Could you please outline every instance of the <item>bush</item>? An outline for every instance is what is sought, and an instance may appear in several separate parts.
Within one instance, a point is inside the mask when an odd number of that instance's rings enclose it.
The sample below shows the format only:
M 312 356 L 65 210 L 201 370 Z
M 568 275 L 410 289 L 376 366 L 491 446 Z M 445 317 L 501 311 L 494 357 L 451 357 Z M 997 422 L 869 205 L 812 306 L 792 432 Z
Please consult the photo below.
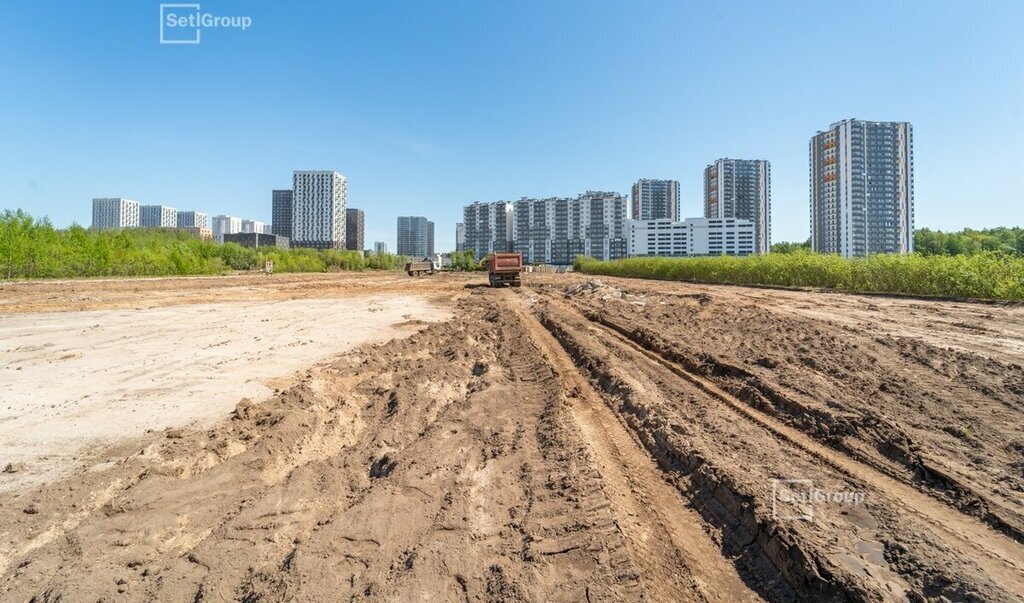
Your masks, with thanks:
M 65 230 L 56 230 L 47 219 L 36 219 L 21 210 L 5 210 L 0 215 L 0 278 L 65 278 L 107 276 L 150 276 L 219 274 L 229 270 L 245 270 L 262 269 L 267 258 L 274 260 L 275 272 L 322 272 L 330 270 L 396 269 L 404 266 L 404 258 L 384 253 L 364 259 L 358 251 L 305 249 L 247 248 L 234 243 L 218 244 L 197 239 L 184 232 L 166 229 L 93 230 L 74 225 Z
M 1024 258 L 1001 252 L 987 252 L 969 256 L 888 255 L 883 254 L 851 259 L 802 251 L 783 254 L 769 254 L 744 257 L 704 257 L 682 258 L 641 257 L 609 261 L 578 257 L 574 264 L 576 271 L 591 274 L 728 284 L 823 288 L 855 292 L 868 292 L 985 299 L 1024 300 Z

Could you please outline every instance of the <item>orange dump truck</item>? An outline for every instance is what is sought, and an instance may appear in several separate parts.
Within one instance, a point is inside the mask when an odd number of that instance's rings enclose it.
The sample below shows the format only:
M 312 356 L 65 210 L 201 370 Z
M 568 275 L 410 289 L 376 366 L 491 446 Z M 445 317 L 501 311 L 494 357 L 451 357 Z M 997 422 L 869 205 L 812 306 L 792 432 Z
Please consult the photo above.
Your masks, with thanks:
M 517 287 L 521 287 L 521 274 L 523 266 L 523 258 L 521 253 L 492 253 L 487 260 L 489 283 L 491 287 L 497 287 L 507 285 Z

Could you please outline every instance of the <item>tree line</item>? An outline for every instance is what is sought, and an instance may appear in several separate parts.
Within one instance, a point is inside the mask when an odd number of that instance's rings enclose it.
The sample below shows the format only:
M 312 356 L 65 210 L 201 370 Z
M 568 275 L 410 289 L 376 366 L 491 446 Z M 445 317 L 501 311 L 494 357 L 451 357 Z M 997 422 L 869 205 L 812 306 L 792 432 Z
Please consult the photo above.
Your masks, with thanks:
M 956 232 L 946 232 L 925 228 L 914 230 L 914 249 L 916 253 L 929 256 L 938 255 L 952 256 L 963 255 L 969 256 L 990 252 L 1024 256 L 1024 227 L 999 227 L 987 229 L 966 229 Z M 781 242 L 773 244 L 771 248 L 772 253 L 793 253 L 811 250 L 810 238 L 802 243 L 790 242 Z
M 233 243 L 219 244 L 198 239 L 184 232 L 171 229 L 132 229 L 106 230 L 88 229 L 76 224 L 66 229 L 56 229 L 47 218 L 37 219 L 19 209 L 0 212 L 0 278 L 64 278 L 114 276 L 155 276 L 220 274 L 228 271 L 261 269 L 267 260 L 273 260 L 275 272 L 321 272 L 335 270 L 394 270 L 403 268 L 407 258 L 391 254 L 364 255 L 359 251 L 301 249 L 249 248 Z

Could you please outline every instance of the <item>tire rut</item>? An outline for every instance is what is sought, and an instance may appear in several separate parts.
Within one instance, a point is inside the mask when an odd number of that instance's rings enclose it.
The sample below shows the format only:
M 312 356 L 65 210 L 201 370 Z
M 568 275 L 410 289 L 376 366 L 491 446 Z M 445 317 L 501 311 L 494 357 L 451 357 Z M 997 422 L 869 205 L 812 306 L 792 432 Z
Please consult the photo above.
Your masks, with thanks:
M 581 374 L 570 356 L 533 315 L 526 296 L 509 294 L 507 303 L 526 328 L 531 338 L 563 381 L 565 400 L 601 475 L 617 526 L 626 538 L 631 558 L 640 570 L 640 581 L 646 593 L 656 600 L 683 600 L 736 601 L 761 599 L 743 581 L 733 566 L 722 554 L 718 545 L 709 537 L 699 516 L 687 507 L 676 491 L 668 484 L 655 462 L 606 405 L 589 381 Z
M 842 456 L 809 436 L 750 406 L 724 390 L 707 378 L 692 372 L 657 351 L 651 350 L 636 340 L 630 330 L 593 312 L 582 312 L 583 316 L 610 336 L 630 347 L 648 360 L 665 368 L 778 438 L 813 456 L 829 467 L 886 494 L 892 502 L 904 512 L 918 517 L 939 532 L 957 550 L 978 552 L 974 559 L 990 577 L 995 578 L 1011 592 L 1024 592 L 1024 546 L 1012 539 L 969 516 L 945 505 L 926 494 L 894 479 L 873 467 Z

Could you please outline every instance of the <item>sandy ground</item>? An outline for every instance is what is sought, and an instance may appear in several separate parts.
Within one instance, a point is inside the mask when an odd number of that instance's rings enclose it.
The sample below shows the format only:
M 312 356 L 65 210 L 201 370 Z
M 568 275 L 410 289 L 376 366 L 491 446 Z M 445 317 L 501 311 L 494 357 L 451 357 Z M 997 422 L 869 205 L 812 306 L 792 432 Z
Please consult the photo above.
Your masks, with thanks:
M 341 299 L 237 301 L 166 306 L 139 310 L 102 310 L 15 314 L 0 319 L 0 463 L 19 470 L 0 475 L 0 491 L 39 481 L 74 466 L 80 451 L 110 440 L 142 436 L 147 431 L 201 424 L 226 415 L 242 397 L 259 403 L 290 382 L 294 372 L 367 342 L 382 341 L 417 330 L 422 323 L 447 319 L 449 311 L 418 296 L 359 296 Z
M 55 312 L 78 311 L 183 316 L 206 307 L 409 295 L 449 310 L 454 318 L 390 341 L 360 345 L 297 371 L 261 403 L 239 402 L 246 379 L 208 398 L 222 416 L 195 427 L 143 433 L 81 451 L 80 463 L 61 478 L 0 493 L 0 599 L 21 601 L 408 600 L 478 601 L 1021 600 L 1024 589 L 1024 307 L 554 275 L 528 275 L 523 289 L 491 290 L 477 274 L 414 279 L 389 274 L 20 284 L 1 288 L 4 321 L 44 321 Z

